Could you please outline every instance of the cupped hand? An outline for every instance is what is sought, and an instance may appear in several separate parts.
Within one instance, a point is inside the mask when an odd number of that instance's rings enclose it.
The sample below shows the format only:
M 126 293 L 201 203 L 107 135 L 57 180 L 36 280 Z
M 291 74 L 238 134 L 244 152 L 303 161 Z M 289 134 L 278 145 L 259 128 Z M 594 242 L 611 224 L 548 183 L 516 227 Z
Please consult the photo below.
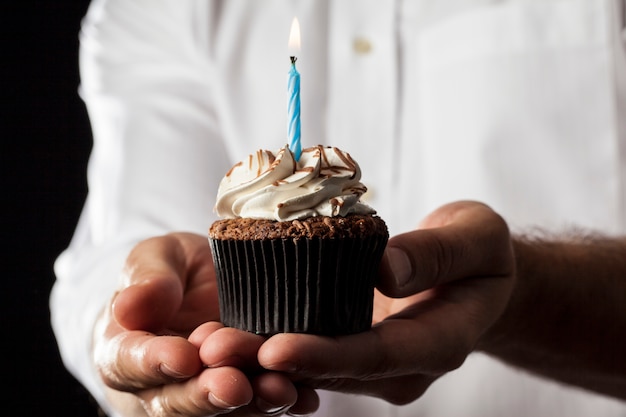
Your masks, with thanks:
M 309 415 L 317 408 L 317 397 L 311 388 L 297 387 L 281 373 L 261 371 L 256 358 L 258 349 L 265 339 L 260 336 L 225 328 L 220 324 L 216 282 L 211 253 L 205 236 L 186 233 L 175 233 L 149 239 L 138 244 L 128 257 L 124 271 L 125 283 L 108 306 L 94 329 L 94 357 L 96 366 L 104 382 L 109 388 L 109 400 L 119 407 L 127 396 L 121 393 L 132 393 L 140 404 L 141 414 L 153 417 L 206 416 L 230 413 L 235 416 L 275 415 L 292 409 Z M 208 362 L 201 360 L 200 350 L 209 351 Z
M 359 334 L 336 337 L 290 334 L 275 335 L 261 346 L 258 355 L 260 365 L 269 370 L 288 373 L 292 378 L 312 387 L 379 397 L 395 404 L 404 404 L 419 398 L 438 377 L 461 366 L 485 333 L 503 313 L 514 286 L 514 257 L 507 225 L 499 215 L 483 204 L 472 202 L 458 202 L 441 207 L 426 218 L 417 230 L 396 236 L 389 240 L 380 270 L 380 279 L 375 297 L 374 324 L 371 330 Z

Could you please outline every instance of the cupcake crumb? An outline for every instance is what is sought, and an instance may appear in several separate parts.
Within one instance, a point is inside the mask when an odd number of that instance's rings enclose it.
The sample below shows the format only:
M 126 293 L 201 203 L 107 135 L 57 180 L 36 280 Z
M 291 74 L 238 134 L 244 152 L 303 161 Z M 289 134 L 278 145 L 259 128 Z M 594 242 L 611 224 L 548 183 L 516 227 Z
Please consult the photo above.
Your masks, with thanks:
M 377 216 L 369 215 L 352 214 L 345 217 L 339 217 L 317 216 L 299 220 L 281 222 L 272 220 L 243 218 L 218 220 L 211 225 L 208 236 L 213 239 L 230 240 L 292 239 L 307 238 L 360 238 L 373 235 L 388 236 L 388 231 L 385 222 Z

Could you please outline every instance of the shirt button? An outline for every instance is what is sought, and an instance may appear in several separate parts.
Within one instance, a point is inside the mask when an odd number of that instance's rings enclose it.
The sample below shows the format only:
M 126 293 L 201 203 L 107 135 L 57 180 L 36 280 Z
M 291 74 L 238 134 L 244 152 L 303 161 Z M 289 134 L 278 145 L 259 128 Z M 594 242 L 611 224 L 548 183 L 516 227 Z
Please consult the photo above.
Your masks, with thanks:
M 353 44 L 353 48 L 356 53 L 360 55 L 365 55 L 370 53 L 372 49 L 372 43 L 367 39 L 362 37 L 358 37 L 354 39 Z

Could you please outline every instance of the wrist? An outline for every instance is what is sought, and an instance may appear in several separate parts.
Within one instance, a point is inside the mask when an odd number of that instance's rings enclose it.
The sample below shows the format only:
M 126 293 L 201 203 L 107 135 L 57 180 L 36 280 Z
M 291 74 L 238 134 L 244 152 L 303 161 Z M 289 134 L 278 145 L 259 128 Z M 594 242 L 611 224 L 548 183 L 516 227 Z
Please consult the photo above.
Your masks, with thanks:
M 623 358 L 626 341 L 618 336 L 626 324 L 626 259 L 626 243 L 624 239 L 585 235 L 569 235 L 555 240 L 531 239 L 519 236 L 513 239 L 516 263 L 516 282 L 510 299 L 502 315 L 480 340 L 477 348 L 508 363 L 560 381 L 624 398 L 626 380 L 615 375 L 626 375 L 626 362 Z
M 527 273 L 528 265 L 533 263 L 532 258 L 538 256 L 537 252 L 527 240 L 517 236 L 512 236 L 511 240 L 514 254 L 515 265 L 514 270 L 514 282 L 511 294 L 505 308 L 500 316 L 486 331 L 482 336 L 479 341 L 476 349 L 488 353 L 496 353 L 509 347 L 515 340 L 517 335 L 521 331 L 522 321 L 520 316 L 528 306 L 526 303 L 527 296 L 526 296 L 529 278 Z

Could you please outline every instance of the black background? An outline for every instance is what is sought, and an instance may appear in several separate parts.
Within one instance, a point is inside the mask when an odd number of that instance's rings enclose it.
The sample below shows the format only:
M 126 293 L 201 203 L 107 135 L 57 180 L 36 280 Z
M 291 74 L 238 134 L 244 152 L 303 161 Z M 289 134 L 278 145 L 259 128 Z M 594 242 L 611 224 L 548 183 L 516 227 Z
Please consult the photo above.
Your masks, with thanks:
M 70 375 L 62 365 L 49 322 L 48 296 L 54 280 L 53 261 L 69 242 L 87 191 L 85 172 L 91 144 L 91 134 L 85 108 L 77 94 L 79 82 L 77 57 L 79 26 L 88 5 L 87 0 L 4 0 L 0 6 L 2 41 L 1 56 L 1 144 L 3 249 L 2 304 L 2 363 L 0 367 L 3 383 L 0 416 L 98 416 L 97 408 L 86 392 Z

